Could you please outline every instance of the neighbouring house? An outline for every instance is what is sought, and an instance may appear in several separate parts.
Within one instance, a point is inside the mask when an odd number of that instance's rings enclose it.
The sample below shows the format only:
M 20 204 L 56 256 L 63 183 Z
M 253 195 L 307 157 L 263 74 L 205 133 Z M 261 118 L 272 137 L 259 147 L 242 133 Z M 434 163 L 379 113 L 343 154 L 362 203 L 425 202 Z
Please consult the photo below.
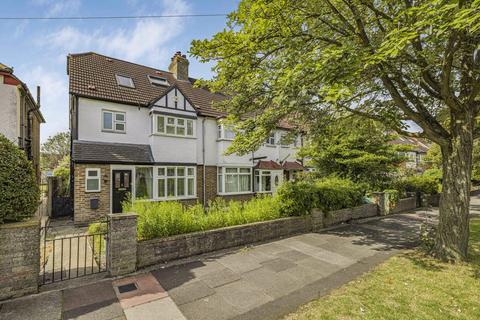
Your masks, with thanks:
M 0 110 L 1 114 L 0 121 L 0 133 L 16 144 L 20 148 L 24 150 L 29 160 L 31 160 L 36 174 L 37 180 L 40 184 L 41 175 L 40 168 L 40 124 L 46 122 L 40 110 L 40 87 L 37 87 L 37 100 L 35 101 L 26 84 L 21 81 L 18 77 L 14 75 L 13 68 L 8 67 L 0 62 Z
M 405 167 L 408 169 L 413 169 L 419 172 L 423 172 L 425 168 L 425 157 L 432 144 L 425 139 L 413 137 L 400 136 L 391 142 L 393 144 L 409 146 L 410 150 L 408 151 L 400 152 L 400 154 L 406 157 Z
M 215 94 L 203 88 L 194 87 L 195 79 L 189 76 L 189 63 L 185 55 L 178 52 L 172 57 L 168 72 L 90 52 L 69 55 L 67 60 L 70 100 L 70 122 L 72 142 L 71 157 L 72 165 L 71 178 L 74 200 L 74 219 L 76 224 L 83 224 L 108 214 L 122 212 L 121 203 L 129 194 L 134 199 L 144 199 L 150 201 L 177 200 L 186 204 L 200 203 L 205 204 L 217 197 L 240 200 L 250 199 L 255 193 L 270 193 L 275 191 L 284 179 L 294 179 L 297 173 L 304 170 L 301 161 L 295 158 L 296 149 L 301 143 L 301 136 L 291 143 L 287 143 L 285 137 L 293 128 L 283 121 L 258 150 L 246 155 L 224 155 L 234 137 L 234 132 L 221 121 L 227 115 L 215 109 L 211 104 L 228 98 L 221 94 Z

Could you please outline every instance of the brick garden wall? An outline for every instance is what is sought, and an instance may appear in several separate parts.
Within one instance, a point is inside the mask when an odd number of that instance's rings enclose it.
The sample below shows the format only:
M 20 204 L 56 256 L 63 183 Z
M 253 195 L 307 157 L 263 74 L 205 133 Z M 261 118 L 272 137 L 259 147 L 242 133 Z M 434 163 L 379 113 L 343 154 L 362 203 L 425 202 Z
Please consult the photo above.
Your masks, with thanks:
M 367 204 L 352 208 L 348 208 L 335 211 L 330 213 L 326 213 L 324 217 L 323 224 L 324 227 L 328 227 L 334 225 L 339 224 L 346 221 L 358 219 L 363 218 L 372 217 L 378 215 L 378 208 L 376 204 Z
M 11 223 L 0 225 L 0 300 L 18 297 L 38 292 L 38 279 L 40 268 L 40 239 L 39 230 L 40 224 L 38 219 L 33 219 L 29 221 L 16 223 Z
M 98 164 L 74 164 L 74 223 L 80 225 L 89 223 L 103 218 L 110 213 L 110 165 Z M 101 192 L 85 192 L 85 180 L 86 168 L 101 168 Z M 99 205 L 98 209 L 90 209 L 90 198 L 99 198 Z
M 398 213 L 404 211 L 412 210 L 416 208 L 416 197 L 410 197 L 408 198 L 400 199 L 395 208 L 391 209 L 390 213 Z

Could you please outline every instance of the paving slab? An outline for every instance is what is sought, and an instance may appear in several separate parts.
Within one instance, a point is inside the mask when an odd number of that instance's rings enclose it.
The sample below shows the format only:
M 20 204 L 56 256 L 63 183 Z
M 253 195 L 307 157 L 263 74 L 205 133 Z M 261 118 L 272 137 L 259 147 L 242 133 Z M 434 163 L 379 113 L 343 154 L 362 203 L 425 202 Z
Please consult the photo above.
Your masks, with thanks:
M 202 281 L 195 281 L 197 282 L 190 283 L 173 289 L 169 291 L 169 294 L 178 306 L 187 303 L 209 296 L 214 294 L 216 292 Z
M 179 306 L 179 308 L 183 314 L 187 319 L 204 320 L 224 320 L 231 319 L 238 316 L 242 313 L 236 306 L 229 303 L 219 294 L 215 294 L 210 296 Z
M 24 320 L 28 319 L 41 320 L 60 320 L 62 316 L 62 293 L 59 291 L 54 291 L 7 302 L 0 304 L 0 320 Z
M 262 267 L 260 263 L 251 259 L 246 259 L 247 254 L 240 252 L 241 253 L 236 253 L 219 258 L 217 261 L 224 266 L 229 269 L 237 273 L 242 273 L 250 271 Z
M 129 308 L 124 311 L 127 320 L 185 320 L 185 318 L 171 298 L 168 297 L 152 301 Z
M 240 280 L 217 288 L 215 289 L 216 293 L 220 295 L 225 301 L 234 306 L 241 311 L 245 312 L 251 309 L 273 300 L 273 298 L 267 295 L 264 291 L 244 280 Z
M 101 282 L 77 288 L 63 290 L 63 319 L 76 319 L 80 320 L 101 319 L 112 319 L 124 316 L 122 308 L 113 289 L 111 280 Z
M 242 275 L 243 279 L 259 289 L 264 291 L 267 295 L 275 299 L 285 295 L 291 292 L 300 288 L 303 284 L 299 281 L 293 277 L 285 276 L 285 273 L 279 273 L 267 268 L 259 268 L 261 269 L 256 269 Z
M 215 273 L 209 274 L 203 277 L 200 277 L 201 280 L 211 288 L 215 288 L 232 282 L 237 281 L 241 279 L 241 277 L 239 274 L 235 273 L 229 269 L 225 268 L 224 269 L 219 271 Z
M 292 268 L 296 266 L 296 264 L 288 260 L 280 258 L 276 258 L 268 261 L 263 262 L 260 264 L 266 268 L 270 269 L 275 272 L 278 272 Z

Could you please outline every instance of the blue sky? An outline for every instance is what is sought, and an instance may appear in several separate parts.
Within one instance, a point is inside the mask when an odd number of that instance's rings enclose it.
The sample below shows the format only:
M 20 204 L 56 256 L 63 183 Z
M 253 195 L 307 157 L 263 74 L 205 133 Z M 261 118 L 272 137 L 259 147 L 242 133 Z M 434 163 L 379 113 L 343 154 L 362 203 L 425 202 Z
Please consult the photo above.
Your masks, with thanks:
M 168 66 L 170 58 L 175 51 L 187 52 L 193 39 L 204 39 L 223 29 L 226 24 L 226 17 L 192 17 L 190 18 L 170 18 L 135 20 L 124 20 L 34 21 L 30 20 L 0 21 L 0 39 L 2 39 L 2 49 L 0 53 L 0 62 L 13 67 L 16 75 L 27 84 L 33 93 L 37 85 L 42 86 L 42 111 L 47 121 L 42 127 L 42 142 L 57 132 L 68 130 L 68 79 L 66 73 L 66 57 L 68 53 L 92 51 L 166 70 Z M 60 0 L 2 0 L 2 11 L 0 16 L 39 16 L 43 17 L 76 16 L 147 15 L 176 14 L 225 13 L 233 11 L 238 4 L 238 0 Z M 195 77 L 211 78 L 210 65 L 201 64 L 190 57 L 190 74 Z

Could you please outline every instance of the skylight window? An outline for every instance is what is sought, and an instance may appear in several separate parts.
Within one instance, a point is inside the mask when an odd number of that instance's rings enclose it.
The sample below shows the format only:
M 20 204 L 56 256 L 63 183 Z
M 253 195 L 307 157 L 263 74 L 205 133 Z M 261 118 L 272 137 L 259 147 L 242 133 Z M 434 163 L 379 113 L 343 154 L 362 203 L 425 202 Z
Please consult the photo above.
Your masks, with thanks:
M 169 84 L 166 78 L 154 76 L 148 75 L 149 80 L 151 84 L 158 86 L 169 86 Z
M 117 74 L 116 76 L 117 84 L 121 86 L 132 88 L 135 88 L 134 82 L 133 82 L 132 78 L 120 75 Z

